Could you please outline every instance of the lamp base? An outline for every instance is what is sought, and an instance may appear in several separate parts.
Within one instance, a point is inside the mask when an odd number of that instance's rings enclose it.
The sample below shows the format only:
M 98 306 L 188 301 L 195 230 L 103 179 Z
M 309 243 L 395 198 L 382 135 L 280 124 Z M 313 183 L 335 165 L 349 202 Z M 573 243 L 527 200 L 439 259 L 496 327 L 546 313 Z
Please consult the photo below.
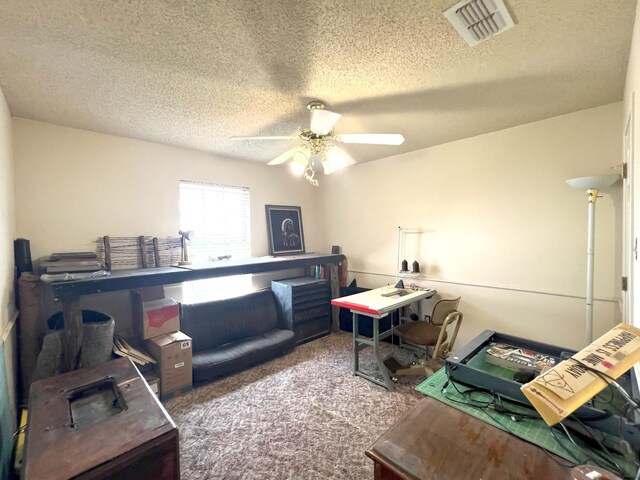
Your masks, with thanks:
M 190 265 L 193 263 L 189 261 L 179 261 L 178 264 L 180 266 Z

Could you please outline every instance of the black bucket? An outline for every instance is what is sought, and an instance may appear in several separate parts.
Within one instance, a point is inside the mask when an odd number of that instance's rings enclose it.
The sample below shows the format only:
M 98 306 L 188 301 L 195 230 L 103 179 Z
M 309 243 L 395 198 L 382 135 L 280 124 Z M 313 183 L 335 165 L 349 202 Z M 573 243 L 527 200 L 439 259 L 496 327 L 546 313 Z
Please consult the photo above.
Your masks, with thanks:
M 95 311 L 89 310 L 82 310 L 82 318 L 83 324 L 87 324 L 108 322 L 112 317 L 103 313 Z M 50 317 L 47 321 L 48 328 L 51 330 L 60 330 L 64 329 L 64 321 L 63 312 L 57 312 Z

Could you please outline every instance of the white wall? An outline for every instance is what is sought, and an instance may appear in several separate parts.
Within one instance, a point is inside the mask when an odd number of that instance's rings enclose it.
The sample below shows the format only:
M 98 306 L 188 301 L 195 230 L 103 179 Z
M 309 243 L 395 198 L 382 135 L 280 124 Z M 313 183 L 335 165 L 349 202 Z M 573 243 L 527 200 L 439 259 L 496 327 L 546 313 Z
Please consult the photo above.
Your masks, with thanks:
M 10 113 L 3 94 L 0 89 L 0 342 L 4 342 L 4 359 L 11 424 L 7 428 L 15 430 L 16 406 L 15 362 L 16 344 L 15 326 L 14 263 L 13 241 L 15 237 L 14 171 L 14 165 L 12 147 L 12 129 Z M 4 404 L 6 392 L 0 391 L 0 412 L 8 405 Z M 8 452 L 0 448 L 3 461 Z M 0 466 L 0 474 L 4 468 Z
M 322 185 L 327 244 L 341 245 L 349 261 L 350 274 L 363 286 L 377 287 L 395 281 L 398 226 L 420 228 L 425 232 L 407 243 L 406 260 L 420 262 L 423 277 L 420 282 L 446 295 L 462 295 L 461 308 L 465 316 L 460 340 L 462 344 L 486 328 L 574 348 L 584 345 L 584 301 L 586 277 L 587 193 L 569 188 L 565 179 L 610 172 L 609 167 L 621 163 L 622 103 L 615 103 L 356 166 L 327 178 Z M 619 294 L 620 272 L 621 188 L 617 185 L 605 191 L 597 204 L 596 222 L 594 335 L 598 336 L 620 320 Z
M 55 252 L 94 248 L 93 240 L 104 235 L 118 236 L 151 235 L 161 237 L 176 236 L 179 228 L 179 179 L 249 187 L 251 192 L 251 216 L 252 254 L 257 257 L 268 253 L 266 226 L 265 204 L 297 205 L 302 207 L 303 221 L 307 251 L 317 251 L 321 246 L 321 227 L 316 199 L 319 192 L 304 182 L 292 180 L 284 167 L 270 167 L 260 163 L 220 158 L 206 153 L 70 128 L 14 117 L 14 147 L 16 163 L 16 200 L 20 210 L 17 220 L 17 235 L 30 239 L 33 257 L 37 258 Z

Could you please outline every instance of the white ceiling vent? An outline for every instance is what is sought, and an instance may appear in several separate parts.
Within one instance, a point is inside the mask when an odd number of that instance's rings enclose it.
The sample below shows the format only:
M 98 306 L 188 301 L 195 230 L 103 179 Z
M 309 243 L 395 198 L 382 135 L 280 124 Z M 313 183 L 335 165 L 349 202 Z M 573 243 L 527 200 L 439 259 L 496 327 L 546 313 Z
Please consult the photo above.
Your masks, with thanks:
M 474 46 L 481 42 L 514 26 L 514 22 L 504 4 L 503 0 L 461 0 L 443 13 L 470 46 Z

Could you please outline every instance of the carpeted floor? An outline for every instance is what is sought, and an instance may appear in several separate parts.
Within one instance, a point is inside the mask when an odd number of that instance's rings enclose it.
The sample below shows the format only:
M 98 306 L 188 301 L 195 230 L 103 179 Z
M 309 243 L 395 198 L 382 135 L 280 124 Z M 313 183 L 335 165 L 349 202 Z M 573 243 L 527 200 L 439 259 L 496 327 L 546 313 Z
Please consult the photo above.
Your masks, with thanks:
M 413 388 L 424 378 L 414 377 L 401 377 L 393 393 L 353 374 L 352 338 L 350 333 L 335 333 L 296 348 L 292 353 L 235 375 L 195 388 L 189 393 L 169 401 L 164 405 L 179 428 L 182 479 L 373 479 L 373 463 L 364 453 L 384 431 L 395 423 L 424 397 Z M 373 365 L 370 348 L 361 353 L 361 366 Z

